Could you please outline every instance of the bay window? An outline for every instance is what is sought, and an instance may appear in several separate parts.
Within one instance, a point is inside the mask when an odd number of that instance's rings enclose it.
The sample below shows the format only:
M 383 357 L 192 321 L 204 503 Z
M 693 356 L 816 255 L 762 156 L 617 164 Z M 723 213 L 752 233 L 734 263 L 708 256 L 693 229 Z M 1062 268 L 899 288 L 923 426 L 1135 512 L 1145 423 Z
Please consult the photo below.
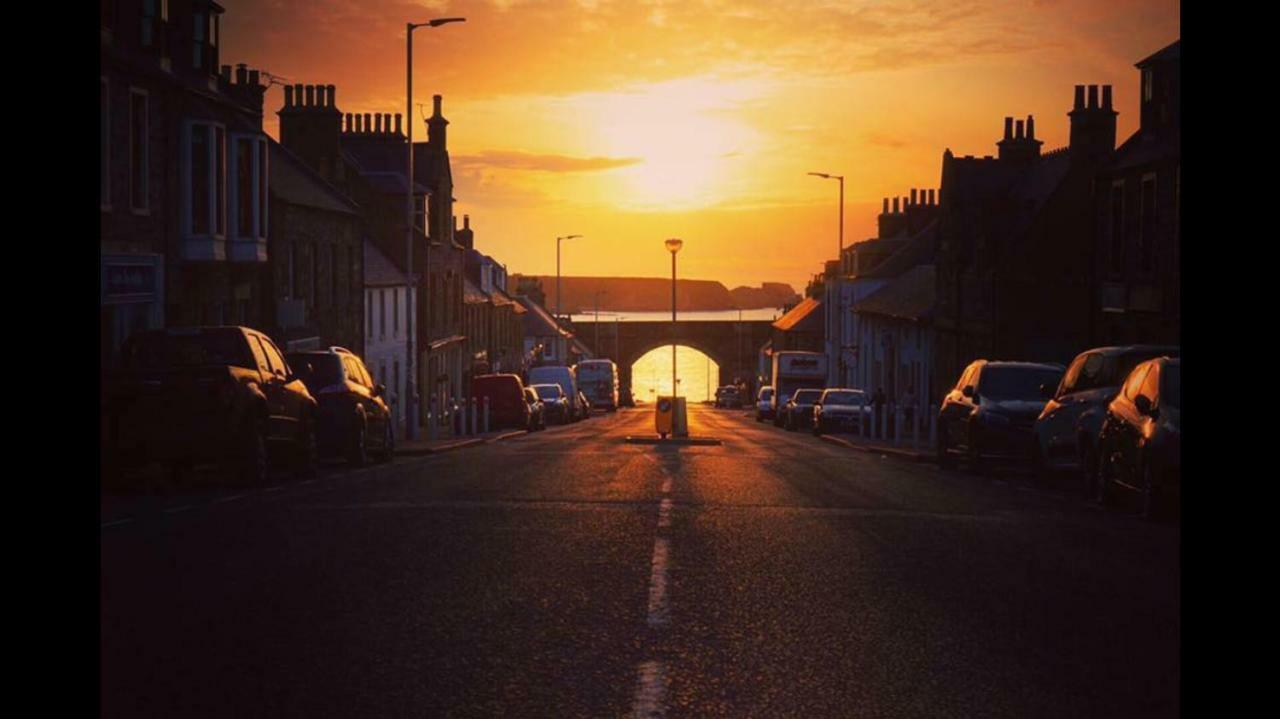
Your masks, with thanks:
M 202 121 L 191 121 L 185 124 L 183 132 L 182 178 L 183 206 L 182 221 L 185 238 L 185 259 L 219 260 L 226 258 L 224 245 L 226 213 L 225 189 L 226 185 L 226 139 L 225 128 L 217 123 Z
M 231 259 L 241 261 L 266 261 L 268 160 L 266 140 L 260 135 L 233 134 L 231 138 L 231 154 L 232 170 L 229 178 L 228 193 L 231 197 L 229 247 Z

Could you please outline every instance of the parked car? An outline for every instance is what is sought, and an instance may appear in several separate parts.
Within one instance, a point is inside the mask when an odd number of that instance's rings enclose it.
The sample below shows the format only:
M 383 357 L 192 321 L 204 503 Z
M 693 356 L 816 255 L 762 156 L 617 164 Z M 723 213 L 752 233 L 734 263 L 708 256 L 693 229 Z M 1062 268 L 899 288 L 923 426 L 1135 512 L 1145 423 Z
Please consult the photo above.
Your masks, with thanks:
M 526 401 L 523 383 L 517 374 L 490 374 L 472 377 L 472 394 L 482 408 L 485 397 L 489 398 L 490 414 L 490 429 L 502 428 L 527 429 L 531 422 L 531 410 Z
M 318 403 L 318 445 L 321 456 L 342 455 L 353 465 L 365 465 L 372 448 L 380 461 L 390 461 L 394 452 L 394 443 L 392 415 L 384 398 L 386 390 L 384 385 L 376 383 L 359 357 L 345 348 L 333 347 L 326 350 L 292 352 L 285 356 L 287 361 Z
M 530 409 L 530 422 L 529 431 L 536 431 L 546 428 L 546 408 L 543 402 L 532 387 L 525 387 L 524 391 L 526 402 Z
M 732 385 L 728 385 L 717 388 L 715 398 L 715 407 L 720 408 L 736 408 L 741 406 L 741 401 L 738 388 Z
M 773 403 L 773 398 L 774 388 L 771 386 L 762 386 L 757 394 L 756 401 L 756 422 L 762 422 L 766 419 L 772 419 L 774 414 Z
M 560 384 L 536 384 L 531 386 L 545 406 L 545 419 L 548 423 L 553 421 L 558 424 L 565 424 L 572 421 L 573 413 L 573 407 Z
M 578 386 L 593 406 L 611 412 L 615 412 L 620 402 L 619 391 L 619 377 L 616 364 L 608 359 L 581 360 L 574 369 Z
M 1127 377 L 1119 393 L 1108 406 L 1098 440 L 1099 482 L 1098 499 L 1108 504 L 1117 490 L 1135 493 L 1141 497 L 1144 516 L 1153 516 L 1167 500 L 1180 496 L 1180 359 L 1163 357 L 1142 362 Z
M 586 396 L 584 392 L 579 391 L 578 396 L 579 404 L 581 408 L 581 419 L 590 419 L 592 406 L 590 401 Z
M 528 373 L 528 384 L 534 385 L 538 384 L 553 383 L 560 385 L 566 397 L 570 399 L 571 410 L 570 422 L 585 418 L 585 407 L 578 398 L 579 393 L 577 383 L 575 369 L 560 365 L 529 368 Z
M 1030 461 L 1034 445 L 1033 425 L 1045 406 L 1048 396 L 1061 380 L 1065 368 L 1056 364 L 978 360 L 967 367 L 954 387 L 943 400 L 937 420 L 937 458 L 940 466 L 954 465 L 952 451 L 959 450 L 966 455 L 972 469 L 978 468 L 984 459 L 993 456 Z
M 298 477 L 312 476 L 317 468 L 317 403 L 301 379 L 294 375 L 280 350 L 266 335 L 246 327 L 222 326 L 139 331 L 122 345 L 121 368 L 104 378 L 102 414 L 103 466 L 109 483 L 118 469 L 158 461 L 177 473 L 195 463 L 219 461 L 237 482 L 256 484 L 267 482 L 269 460 L 286 459 Z
M 1161 356 L 1178 357 L 1180 348 L 1173 346 L 1134 345 L 1091 349 L 1078 355 L 1069 365 L 1059 385 L 1035 423 L 1034 430 L 1037 438 L 1035 459 L 1041 470 L 1075 470 L 1080 472 L 1086 496 L 1097 496 L 1096 471 L 1098 464 L 1095 445 L 1109 403 L 1114 399 L 1127 376 L 1139 363 Z
M 862 390 L 842 388 L 830 388 L 823 391 L 814 407 L 812 426 L 814 435 L 841 429 L 847 430 L 869 428 L 872 414 L 872 409 L 868 395 Z
M 782 417 L 782 425 L 789 431 L 795 431 L 800 428 L 809 426 L 813 422 L 814 411 L 814 405 L 820 398 L 825 390 L 819 389 L 797 389 L 792 396 L 779 411 Z

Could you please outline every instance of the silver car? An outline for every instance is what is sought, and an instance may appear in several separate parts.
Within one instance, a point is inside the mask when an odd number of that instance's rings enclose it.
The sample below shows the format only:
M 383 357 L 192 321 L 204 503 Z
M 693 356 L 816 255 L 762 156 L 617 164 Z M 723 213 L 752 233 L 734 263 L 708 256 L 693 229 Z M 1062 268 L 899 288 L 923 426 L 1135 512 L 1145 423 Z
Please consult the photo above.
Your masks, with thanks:
M 814 408 L 813 433 L 816 435 L 841 429 L 862 431 L 870 426 L 872 410 L 869 397 L 864 390 L 841 388 L 829 388 L 824 391 Z
M 772 403 L 774 391 L 773 386 L 762 386 L 758 393 L 756 403 L 756 422 L 762 422 L 766 419 L 771 419 L 774 415 L 774 411 Z

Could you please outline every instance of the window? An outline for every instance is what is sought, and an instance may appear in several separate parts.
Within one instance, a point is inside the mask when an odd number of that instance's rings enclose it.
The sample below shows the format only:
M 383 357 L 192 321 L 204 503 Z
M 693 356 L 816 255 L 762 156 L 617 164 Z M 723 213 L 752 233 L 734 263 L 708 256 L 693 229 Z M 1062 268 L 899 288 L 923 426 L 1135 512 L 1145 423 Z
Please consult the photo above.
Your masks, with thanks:
M 252 338 L 249 344 L 256 361 L 259 370 L 264 373 L 271 373 L 271 368 L 266 355 L 260 343 L 256 338 Z
M 378 290 L 378 302 L 380 310 L 380 324 L 379 337 L 384 339 L 386 332 L 386 305 L 385 290 Z
M 111 177 L 110 158 L 110 100 L 109 81 L 103 76 L 100 80 L 100 205 L 102 210 L 109 210 L 111 206 L 111 196 L 110 181 Z
M 194 12 L 193 17 L 192 51 L 191 60 L 193 69 L 206 69 L 211 73 L 216 72 L 218 64 L 218 52 L 219 14 L 215 12 Z
M 204 122 L 192 122 L 187 127 L 187 173 L 188 199 L 186 220 L 190 235 L 210 235 L 223 236 L 225 232 L 225 194 L 226 170 L 225 165 L 226 143 L 225 129 L 220 125 Z
M 204 13 L 197 12 L 193 14 L 193 36 L 192 59 L 192 67 L 196 69 L 203 68 L 205 65 L 207 17 Z
M 133 210 L 145 212 L 149 209 L 149 121 L 148 114 L 149 98 L 146 91 L 131 87 L 130 99 L 130 205 Z
M 237 200 L 236 209 L 236 227 L 238 235 L 244 237 L 253 237 L 255 222 L 253 200 L 254 196 L 253 185 L 253 147 L 251 143 L 241 139 L 237 139 L 235 144 L 236 148 L 235 152 L 236 176 L 237 180 L 236 189 Z
M 1144 273 L 1149 273 L 1153 271 L 1157 227 L 1156 206 L 1156 176 L 1153 172 L 1143 176 L 1141 188 L 1141 205 L 1139 245 L 1140 270 Z
M 276 346 L 269 339 L 265 337 L 261 337 L 264 349 L 272 366 L 272 371 L 279 376 L 283 377 L 288 373 L 287 364 Z
M 268 142 L 260 137 L 258 141 L 258 173 L 256 178 L 258 194 L 258 220 L 257 237 L 262 240 L 266 239 L 268 232 L 267 226 L 268 218 L 268 171 L 269 167 L 268 158 Z
M 1123 245 L 1124 237 L 1123 206 L 1124 180 L 1113 182 L 1111 190 L 1110 215 L 1110 269 L 1113 274 L 1121 274 L 1123 270 Z
M 1142 72 L 1142 98 L 1144 102 L 1150 101 L 1153 96 L 1153 72 L 1149 69 L 1144 69 Z
M 239 240 L 264 241 L 267 235 L 267 200 L 268 168 L 267 145 L 258 135 L 233 135 L 231 152 L 234 169 L 231 178 L 232 209 L 233 215 L 231 223 Z
M 1084 364 L 1087 357 L 1083 357 L 1075 360 L 1068 368 L 1065 374 L 1059 391 L 1056 396 L 1061 397 L 1077 391 L 1077 387 Z
M 164 26 L 168 19 L 168 0 L 143 0 L 141 11 L 140 42 L 143 47 L 158 49 L 162 55 L 166 54 L 164 40 Z

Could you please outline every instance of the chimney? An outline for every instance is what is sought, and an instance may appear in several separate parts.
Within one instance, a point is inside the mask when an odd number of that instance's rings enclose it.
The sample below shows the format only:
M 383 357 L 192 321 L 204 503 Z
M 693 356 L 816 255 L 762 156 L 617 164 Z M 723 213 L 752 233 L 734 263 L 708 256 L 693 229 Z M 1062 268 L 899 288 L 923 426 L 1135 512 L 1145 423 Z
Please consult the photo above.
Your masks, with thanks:
M 344 118 L 335 106 L 335 85 L 306 85 L 298 84 L 284 86 L 284 106 L 276 112 L 280 119 L 280 143 L 327 180 L 333 181 L 340 162 L 340 140 L 343 132 Z M 346 115 L 346 131 L 351 131 L 353 125 L 352 116 Z
M 332 84 L 327 85 L 326 100 L 327 98 L 327 107 L 332 108 L 336 108 L 336 86 Z
M 1032 115 L 1028 115 L 1026 122 L 1026 133 L 1027 139 L 1035 140 L 1034 127 L 1034 119 Z
M 899 198 L 895 196 L 893 199 L 893 214 L 899 214 Z
M 345 130 L 348 134 L 354 132 L 354 128 L 353 115 L 350 113 L 345 113 Z
M 1013 118 L 1008 116 L 1004 118 L 1004 131 L 1003 140 L 1009 140 L 1013 138 L 1012 132 Z
M 367 134 L 372 132 L 373 125 L 372 124 L 372 117 L 371 113 L 364 113 L 363 118 L 362 131 Z
M 287 109 L 292 108 L 294 104 L 293 95 L 293 86 L 284 86 L 284 107 Z M 224 70 L 229 74 L 229 66 L 224 66 Z
M 395 135 L 403 135 L 402 126 L 402 115 L 399 113 L 395 113 Z
M 382 134 L 383 130 L 383 113 L 375 113 L 374 117 L 375 127 L 374 134 Z
M 883 197 L 882 211 L 881 215 L 887 215 L 889 212 L 889 200 L 886 196 L 884 199 Z
M 312 107 L 315 105 L 315 85 L 305 85 L 305 106 Z
M 1073 110 L 1084 110 L 1084 85 L 1076 85 L 1075 88 L 1074 103 Z
M 930 206 L 936 206 L 936 198 L 934 189 L 930 189 L 928 192 L 928 201 Z
M 917 205 L 917 194 L 918 190 L 916 188 L 912 188 L 910 198 L 910 205 L 913 206 Z
M 1114 151 L 1116 138 L 1116 118 L 1118 114 L 1110 105 L 1111 99 L 1111 86 L 1103 86 L 1103 103 L 1098 103 L 1098 85 L 1088 85 L 1088 104 L 1081 103 L 1084 85 L 1076 88 L 1076 107 L 1068 114 L 1070 119 L 1070 136 L 1069 145 L 1072 163 L 1095 163 L 1103 160 Z
M 465 229 L 470 229 L 469 224 L 469 215 L 464 214 L 463 223 L 464 230 Z
M 248 73 L 246 64 L 241 63 L 236 66 L 235 79 L 236 84 L 247 84 L 247 75 Z
M 1015 139 L 1019 139 L 1019 140 L 1024 138 L 1024 121 L 1020 119 L 1015 122 Z
M 226 84 L 230 84 L 232 81 L 232 69 L 231 65 L 221 65 L 221 80 Z
M 249 71 L 248 76 L 248 81 L 251 86 L 260 86 L 260 73 L 257 69 Z
M 439 151 L 447 151 L 447 143 L 446 130 L 448 122 L 442 115 L 442 95 L 433 95 L 433 115 L 426 121 L 428 132 L 428 146 Z

